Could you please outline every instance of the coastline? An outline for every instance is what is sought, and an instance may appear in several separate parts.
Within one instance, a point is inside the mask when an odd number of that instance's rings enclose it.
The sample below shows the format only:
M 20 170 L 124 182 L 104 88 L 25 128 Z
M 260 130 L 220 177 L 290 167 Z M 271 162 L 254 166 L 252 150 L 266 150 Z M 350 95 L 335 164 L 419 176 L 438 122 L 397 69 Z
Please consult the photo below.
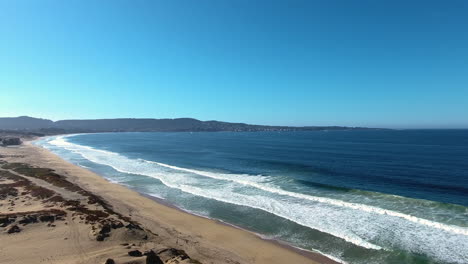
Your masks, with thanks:
M 194 212 L 187 211 L 172 204 L 160 198 L 151 196 L 147 194 L 137 192 L 137 193 L 154 201 L 157 203 L 167 207 L 172 208 L 182 213 L 191 215 L 212 221 L 213 221 L 217 224 L 237 229 L 244 232 L 250 233 L 256 236 L 260 239 L 268 243 L 273 243 L 273 244 L 306 257 L 318 264 L 337 264 L 346 263 L 338 260 L 335 260 L 331 257 L 327 256 L 324 254 L 307 250 L 294 246 L 282 241 L 271 238 L 265 237 L 260 234 L 250 230 L 219 220 L 220 219 L 211 218 L 193 213 Z
M 166 244 L 185 250 L 190 256 L 204 263 L 326 263 L 339 263 L 321 254 L 300 249 L 275 240 L 264 238 L 252 232 L 217 220 L 195 215 L 169 204 L 162 202 L 158 199 L 137 192 L 126 187 L 109 181 L 97 174 L 79 166 L 72 164 L 53 153 L 30 142 L 26 142 L 23 146 L 13 149 L 12 153 L 16 152 L 19 157 L 11 158 L 11 162 L 21 162 L 40 167 L 50 168 L 63 175 L 70 181 L 86 190 L 98 195 L 111 205 L 116 212 L 129 217 L 140 224 L 145 228 L 159 234 L 165 239 Z

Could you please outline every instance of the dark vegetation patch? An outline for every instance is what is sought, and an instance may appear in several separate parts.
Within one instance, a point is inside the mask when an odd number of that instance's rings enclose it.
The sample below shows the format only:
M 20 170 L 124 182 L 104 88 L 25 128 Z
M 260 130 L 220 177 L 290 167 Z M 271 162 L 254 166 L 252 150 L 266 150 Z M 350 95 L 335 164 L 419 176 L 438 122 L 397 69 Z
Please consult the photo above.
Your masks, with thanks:
M 32 223 L 37 223 L 38 221 L 38 217 L 36 215 L 32 214 L 31 215 L 27 215 L 22 217 L 18 222 L 20 224 L 26 225 Z
M 45 199 L 50 198 L 56 194 L 55 192 L 46 188 L 40 186 L 34 185 L 27 185 L 29 186 L 25 186 L 25 187 L 33 197 L 36 197 L 41 199 Z
M 41 222 L 47 222 L 52 223 L 57 220 L 63 220 L 67 213 L 65 211 L 57 209 L 50 209 L 48 210 L 43 210 L 23 212 L 9 213 L 0 214 L 0 227 L 6 227 L 11 224 L 16 222 L 24 226 L 29 224 Z
M 112 259 L 108 258 L 105 263 L 106 264 L 115 264 L 115 261 Z
M 66 201 L 65 206 L 73 206 L 70 209 L 87 215 L 87 221 L 93 222 L 101 220 L 109 215 L 116 215 L 120 219 L 130 223 L 126 226 L 130 229 L 142 229 L 139 225 L 128 217 L 122 215 L 114 211 L 111 206 L 100 197 L 90 192 L 83 189 L 79 186 L 69 181 L 63 176 L 56 173 L 52 169 L 31 167 L 27 164 L 21 163 L 7 163 L 2 166 L 3 169 L 9 169 L 23 175 L 43 180 L 55 186 L 66 189 L 70 191 L 78 193 L 88 198 L 88 204 L 96 204 L 102 207 L 107 216 L 100 213 L 94 212 L 97 210 L 90 210 L 83 206 L 81 206 L 79 201 L 74 202 L 72 201 Z M 55 198 L 51 196 L 45 197 L 54 200 L 59 200 L 59 198 Z M 42 195 L 46 195 L 45 193 L 41 193 Z
M 5 227 L 9 225 L 9 224 L 14 222 L 16 220 L 16 216 L 0 216 L 0 227 Z
M 46 200 L 46 202 L 59 203 L 63 204 L 67 202 L 68 201 L 63 198 L 63 197 L 59 195 L 56 195 Z
M 0 154 L 0 158 L 23 158 L 26 156 L 22 155 L 4 155 Z M 6 161 L 0 160 L 0 164 L 8 163 Z
M 55 192 L 46 188 L 36 185 L 29 180 L 23 177 L 19 176 L 7 171 L 0 170 L 0 177 L 6 178 L 14 181 L 14 183 L 4 184 L 0 184 L 0 199 L 4 199 L 9 195 L 13 196 L 17 196 L 18 192 L 17 187 L 23 187 L 31 196 L 36 197 L 42 199 L 46 199 L 51 197 L 55 195 Z
M 116 229 L 124 227 L 130 230 L 143 230 L 140 225 L 133 221 L 128 217 L 122 215 L 114 211 L 101 197 L 83 189 L 79 186 L 69 181 L 63 176 L 56 173 L 53 170 L 45 168 L 35 168 L 23 163 L 6 163 L 1 165 L 0 176 L 14 181 L 14 183 L 0 185 L 0 194 L 6 197 L 10 195 L 18 196 L 18 190 L 14 187 L 22 187 L 26 190 L 22 194 L 29 194 L 34 197 L 40 198 L 45 202 L 49 202 L 59 204 L 64 207 L 73 212 L 73 215 L 77 215 L 88 224 L 92 224 L 95 231 L 94 223 L 99 225 L 96 237 L 96 241 L 102 241 L 109 237 L 112 229 Z M 79 200 L 67 200 L 55 192 L 46 188 L 37 185 L 25 177 L 17 175 L 7 170 L 11 170 L 18 174 L 42 180 L 57 187 L 65 189 L 72 192 L 78 193 L 87 198 L 87 204 L 99 205 L 102 209 L 94 210 L 89 208 Z M 18 223 L 25 225 L 42 221 L 54 222 L 55 216 L 51 215 L 38 215 L 28 211 L 28 215 L 22 216 Z M 3 222 L 7 225 L 16 219 L 20 215 L 16 214 L 14 219 L 6 217 Z M 114 215 L 118 220 L 109 217 Z M 148 239 L 146 234 L 144 239 Z
M 10 217 L 14 216 L 16 217 L 28 215 L 46 215 L 65 216 L 67 213 L 65 211 L 58 209 L 44 209 L 46 210 L 41 210 L 24 212 L 6 213 L 0 213 L 0 218 L 3 217 Z
M 22 230 L 16 225 L 15 225 L 11 226 L 11 227 L 7 229 L 7 233 L 9 234 L 18 233 Z
M 109 216 L 109 214 L 103 211 L 99 210 L 92 210 L 82 205 L 77 205 L 79 206 L 72 206 L 68 208 L 69 210 L 74 211 L 78 213 L 82 214 L 86 216 L 86 221 L 91 222 L 96 222 L 105 219 Z
M 0 184 L 0 199 L 5 199 L 9 196 L 13 196 L 14 197 L 18 196 L 18 192 L 17 187 L 25 187 L 30 184 L 30 181 L 24 178 L 11 173 L 7 171 L 0 170 L 0 178 L 6 179 L 14 181 L 13 183 L 4 184 Z
M 173 261 L 174 263 L 178 263 L 184 260 L 188 259 L 190 264 L 191 263 L 196 264 L 201 264 L 200 262 L 194 259 L 192 259 L 188 256 L 184 250 L 177 249 L 173 248 L 165 248 L 167 249 L 163 249 L 156 252 L 162 261 L 167 262 Z M 150 252 L 145 252 L 145 254 L 149 253 Z
M 5 199 L 9 196 L 14 196 L 15 198 L 18 194 L 18 190 L 15 188 L 11 186 L 7 186 L 6 184 L 1 186 L 0 187 L 0 199 Z
M 130 256 L 135 257 L 139 257 L 143 256 L 142 252 L 138 250 L 131 250 L 133 251 L 129 251 L 128 254 Z
M 22 187 L 25 191 L 21 195 L 29 194 L 34 197 L 40 198 L 46 202 L 60 204 L 76 214 L 87 224 L 93 224 L 92 230 L 96 232 L 96 241 L 103 241 L 110 236 L 111 230 L 125 227 L 129 230 L 143 230 L 139 225 L 128 217 L 122 215 L 116 212 L 100 197 L 81 188 L 81 187 L 70 182 L 63 176 L 56 173 L 53 170 L 44 168 L 35 168 L 23 163 L 7 163 L 0 161 L 0 166 L 4 170 L 0 169 L 0 177 L 14 181 L 13 183 L 4 184 L 0 184 L 0 198 L 4 199 L 9 196 L 18 196 L 18 190 L 15 188 Z M 45 222 L 52 227 L 54 221 L 60 220 L 64 220 L 68 212 L 58 209 L 49 209 L 45 210 L 0 214 L 0 227 L 4 227 L 7 233 L 11 234 L 21 232 L 21 228 L 17 225 L 26 225 L 34 223 Z M 144 253 L 138 250 L 128 252 L 129 256 L 139 257 L 146 256 L 146 263 L 160 264 L 164 261 L 174 260 L 177 263 L 183 260 L 189 259 L 190 263 L 199 264 L 200 262 L 192 259 L 182 250 L 171 248 L 158 251 L 157 254 L 151 250 Z M 82 195 L 87 198 L 87 204 L 94 204 L 102 206 L 103 210 L 93 210 L 88 208 L 78 200 L 68 200 L 51 190 L 37 185 L 28 179 L 5 170 L 10 170 L 19 174 L 39 179 L 47 182 L 53 185 Z M 110 264 L 115 263 L 111 258 L 105 262 Z M 149 239 L 145 230 L 143 239 Z M 110 215 L 117 216 L 118 220 L 111 218 Z M 98 224 L 97 230 L 94 224 Z
M 9 185 L 7 186 L 17 187 L 22 186 L 30 182 L 30 181 L 24 178 L 7 171 L 1 170 L 0 171 L 0 177 L 4 179 L 7 179 L 15 181 L 15 183 L 9 184 L 0 184 L 0 185 L 5 186 Z
M 163 264 L 163 262 L 156 254 L 153 250 L 151 250 L 147 252 L 146 251 L 144 255 L 146 255 L 146 263 L 149 264 Z
M 177 249 L 173 248 L 166 248 L 168 249 L 163 249 L 159 251 L 158 250 L 158 254 L 166 258 L 166 262 L 169 258 L 170 259 L 177 257 L 181 260 L 189 259 L 189 257 L 184 250 Z
M 9 163 L 2 166 L 5 169 L 9 169 L 14 171 L 20 174 L 31 177 L 43 180 L 55 186 L 63 188 L 73 192 L 79 192 L 84 191 L 78 186 L 66 180 L 65 177 L 55 173 L 53 170 L 45 168 L 35 168 L 23 163 Z

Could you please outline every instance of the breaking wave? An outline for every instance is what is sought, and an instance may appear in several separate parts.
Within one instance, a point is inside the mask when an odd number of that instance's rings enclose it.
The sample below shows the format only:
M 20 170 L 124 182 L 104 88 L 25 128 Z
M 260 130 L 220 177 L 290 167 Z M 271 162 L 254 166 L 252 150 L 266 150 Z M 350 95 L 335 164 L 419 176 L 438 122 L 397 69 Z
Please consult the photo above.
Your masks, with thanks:
M 224 173 L 204 170 L 184 168 L 149 160 L 129 158 L 114 152 L 107 151 L 72 143 L 66 140 L 66 136 L 59 136 L 49 140 L 48 144 L 71 151 L 92 162 L 108 166 L 122 173 L 137 174 L 156 179 L 167 186 L 193 195 L 215 200 L 226 203 L 258 209 L 289 220 L 303 226 L 326 233 L 358 246 L 371 250 L 390 250 L 395 247 L 404 249 L 414 253 L 427 255 L 444 262 L 453 263 L 468 263 L 468 228 L 437 222 L 396 211 L 363 204 L 285 190 L 279 186 L 270 182 L 268 176 Z

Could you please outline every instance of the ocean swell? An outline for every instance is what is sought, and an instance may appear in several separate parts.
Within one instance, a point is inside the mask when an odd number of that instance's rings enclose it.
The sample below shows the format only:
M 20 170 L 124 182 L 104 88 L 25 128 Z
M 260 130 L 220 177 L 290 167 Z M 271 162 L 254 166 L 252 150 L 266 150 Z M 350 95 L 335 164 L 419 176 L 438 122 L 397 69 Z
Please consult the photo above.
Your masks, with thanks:
M 184 168 L 158 162 L 141 159 L 131 159 L 117 153 L 112 152 L 72 143 L 66 140 L 66 136 L 58 136 L 49 141 L 49 144 L 77 153 L 89 161 L 111 167 L 116 170 L 124 173 L 141 175 L 157 179 L 168 187 L 198 196 L 240 206 L 245 206 L 265 211 L 304 226 L 335 236 L 355 245 L 372 250 L 390 249 L 393 245 L 418 254 L 424 254 L 448 263 L 466 263 L 468 259 L 468 228 L 440 223 L 400 212 L 367 205 L 288 191 L 268 182 L 268 177 L 255 175 L 222 173 Z

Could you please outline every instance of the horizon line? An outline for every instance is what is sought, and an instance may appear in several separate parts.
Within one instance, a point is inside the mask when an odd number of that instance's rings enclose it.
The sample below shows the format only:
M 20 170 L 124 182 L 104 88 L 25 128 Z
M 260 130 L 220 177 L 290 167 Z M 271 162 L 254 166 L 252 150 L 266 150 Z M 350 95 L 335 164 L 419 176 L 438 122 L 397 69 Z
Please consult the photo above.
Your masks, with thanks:
M 241 122 L 229 121 L 224 121 L 212 119 L 205 120 L 192 117 L 163 117 L 159 118 L 155 117 L 115 117 L 93 118 L 78 118 L 60 119 L 56 119 L 41 117 L 36 117 L 28 115 L 21 115 L 17 116 L 8 116 L 0 117 L 0 119 L 5 118 L 19 118 L 23 117 L 32 118 L 38 119 L 49 120 L 53 122 L 73 120 L 85 121 L 94 120 L 106 120 L 129 119 L 151 119 L 155 120 L 168 119 L 172 120 L 177 119 L 192 119 L 197 120 L 203 122 L 219 122 L 232 123 L 261 126 L 282 127 L 295 127 L 299 128 L 304 127 L 338 127 L 361 128 L 377 129 L 400 130 L 467 130 L 468 126 L 463 126 L 459 127 L 455 126 L 451 127 L 435 127 L 423 126 L 419 127 L 391 126 L 376 126 L 354 125 L 283 125 L 261 124 Z

